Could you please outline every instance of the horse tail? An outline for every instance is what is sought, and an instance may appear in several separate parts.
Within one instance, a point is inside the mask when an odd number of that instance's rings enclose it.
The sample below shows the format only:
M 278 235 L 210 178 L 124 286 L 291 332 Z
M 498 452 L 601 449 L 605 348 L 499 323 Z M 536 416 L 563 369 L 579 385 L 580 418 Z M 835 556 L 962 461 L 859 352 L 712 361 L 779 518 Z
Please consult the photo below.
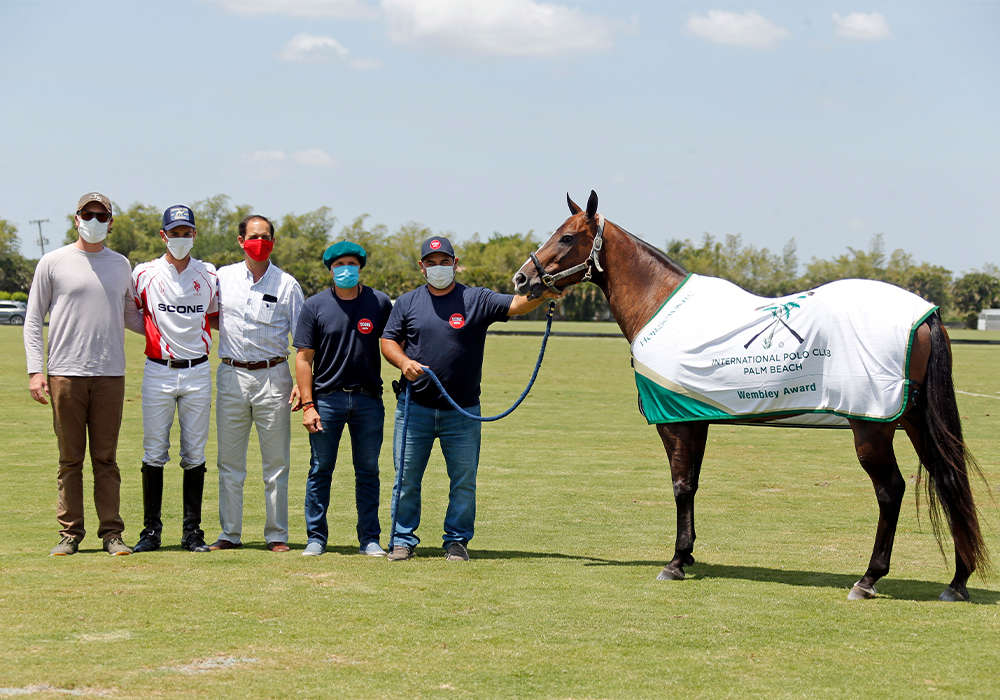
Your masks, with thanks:
M 941 510 L 954 541 L 956 553 L 962 560 L 970 573 L 978 568 L 981 574 L 987 573 L 990 567 L 987 549 L 980 530 L 977 511 L 970 486 L 969 471 L 986 480 L 964 441 L 952 375 L 952 357 L 949 339 L 938 314 L 934 313 L 927 321 L 931 335 L 931 346 L 925 383 L 925 394 L 922 409 L 924 436 L 920 457 L 921 465 L 927 472 L 926 486 L 931 524 L 940 548 L 942 539 Z

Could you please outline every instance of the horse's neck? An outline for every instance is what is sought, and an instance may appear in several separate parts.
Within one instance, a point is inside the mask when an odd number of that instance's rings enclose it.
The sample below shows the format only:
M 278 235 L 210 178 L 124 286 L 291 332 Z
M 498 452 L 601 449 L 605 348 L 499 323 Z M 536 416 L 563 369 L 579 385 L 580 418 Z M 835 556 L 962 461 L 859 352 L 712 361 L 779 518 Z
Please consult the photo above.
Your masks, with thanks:
M 686 275 L 685 271 L 661 252 L 643 242 L 608 221 L 605 228 L 605 240 L 602 259 L 603 273 L 595 280 L 607 297 L 611 310 L 623 333 L 630 343 L 663 303 L 684 279 Z

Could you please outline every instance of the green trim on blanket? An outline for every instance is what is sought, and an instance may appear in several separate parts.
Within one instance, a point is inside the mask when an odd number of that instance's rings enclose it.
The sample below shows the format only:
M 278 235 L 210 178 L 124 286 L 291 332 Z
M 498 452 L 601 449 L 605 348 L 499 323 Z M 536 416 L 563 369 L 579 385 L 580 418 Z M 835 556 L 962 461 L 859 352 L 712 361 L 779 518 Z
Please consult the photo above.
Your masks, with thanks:
M 663 308 L 678 292 L 688 281 L 695 273 L 688 273 L 678 286 L 672 291 L 664 301 L 653 313 L 650 317 L 645 320 L 643 324 L 640 325 L 639 332 L 641 332 Z M 633 339 L 628 341 L 631 343 Z
M 741 417 L 726 413 L 718 408 L 684 395 L 677 393 L 665 388 L 636 372 L 635 380 L 639 395 L 640 407 L 649 424 L 685 421 L 724 420 L 736 419 Z

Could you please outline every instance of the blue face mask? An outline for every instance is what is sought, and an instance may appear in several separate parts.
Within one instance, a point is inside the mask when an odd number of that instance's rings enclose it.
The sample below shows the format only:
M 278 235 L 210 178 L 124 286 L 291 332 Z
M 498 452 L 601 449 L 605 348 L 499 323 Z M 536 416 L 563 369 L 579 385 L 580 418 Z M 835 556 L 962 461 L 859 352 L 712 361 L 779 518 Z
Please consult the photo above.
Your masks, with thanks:
M 337 288 L 345 289 L 352 288 L 358 285 L 359 281 L 359 273 L 360 267 L 356 265 L 342 265 L 334 268 L 332 273 L 334 282 Z

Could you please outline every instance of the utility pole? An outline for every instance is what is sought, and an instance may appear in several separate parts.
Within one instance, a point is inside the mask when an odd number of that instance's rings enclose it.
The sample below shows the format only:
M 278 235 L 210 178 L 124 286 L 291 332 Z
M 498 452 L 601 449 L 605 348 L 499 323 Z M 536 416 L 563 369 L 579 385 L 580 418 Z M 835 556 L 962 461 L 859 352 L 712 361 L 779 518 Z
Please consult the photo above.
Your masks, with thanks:
M 45 244 L 49 241 L 42 235 L 42 223 L 46 223 L 50 221 L 46 217 L 46 219 L 29 220 L 29 224 L 37 224 L 38 228 L 38 238 L 39 244 L 41 251 L 41 255 L 45 255 Z

